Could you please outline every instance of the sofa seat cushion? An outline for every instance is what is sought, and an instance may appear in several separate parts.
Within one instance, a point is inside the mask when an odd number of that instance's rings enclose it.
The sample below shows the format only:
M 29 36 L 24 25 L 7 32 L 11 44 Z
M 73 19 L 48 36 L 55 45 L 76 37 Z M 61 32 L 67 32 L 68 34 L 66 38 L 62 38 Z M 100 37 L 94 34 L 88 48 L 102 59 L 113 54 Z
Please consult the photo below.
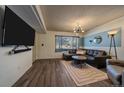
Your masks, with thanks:
M 87 59 L 90 60 L 94 60 L 96 59 L 92 56 L 87 56 Z
M 110 77 L 114 77 L 113 78 L 120 81 L 121 76 L 123 71 L 124 71 L 124 67 L 122 67 L 114 65 L 108 65 L 107 68 L 108 73 L 112 76 Z

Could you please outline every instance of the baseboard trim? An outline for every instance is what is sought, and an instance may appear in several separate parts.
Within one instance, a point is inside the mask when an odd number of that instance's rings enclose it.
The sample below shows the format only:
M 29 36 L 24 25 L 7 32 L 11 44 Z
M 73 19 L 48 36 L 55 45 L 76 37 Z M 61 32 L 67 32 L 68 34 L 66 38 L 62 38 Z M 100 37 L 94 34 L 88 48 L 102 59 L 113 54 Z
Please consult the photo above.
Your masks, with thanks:
M 62 58 L 46 58 L 44 59 L 37 59 L 32 63 L 34 63 L 41 60 L 62 60 Z

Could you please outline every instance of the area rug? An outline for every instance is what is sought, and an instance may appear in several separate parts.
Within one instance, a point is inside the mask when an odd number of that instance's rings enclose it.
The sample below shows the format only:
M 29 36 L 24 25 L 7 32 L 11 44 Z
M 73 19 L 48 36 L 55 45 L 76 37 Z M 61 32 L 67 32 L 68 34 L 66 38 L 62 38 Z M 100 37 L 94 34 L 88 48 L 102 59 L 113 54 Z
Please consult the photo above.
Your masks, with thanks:
M 69 73 L 71 77 L 74 81 L 77 86 L 81 86 L 93 83 L 100 81 L 102 81 L 108 79 L 108 77 L 106 73 L 98 69 L 87 64 L 86 67 L 78 68 L 72 65 L 71 62 L 72 61 L 66 61 L 62 60 L 60 61 L 65 68 L 65 70 Z

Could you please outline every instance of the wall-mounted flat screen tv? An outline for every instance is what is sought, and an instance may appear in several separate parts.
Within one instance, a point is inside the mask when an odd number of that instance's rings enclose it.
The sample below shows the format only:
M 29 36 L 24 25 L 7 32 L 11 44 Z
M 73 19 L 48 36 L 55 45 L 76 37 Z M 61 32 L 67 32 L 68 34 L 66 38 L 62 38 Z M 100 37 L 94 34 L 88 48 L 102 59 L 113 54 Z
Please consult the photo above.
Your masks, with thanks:
M 5 8 L 4 23 L 3 30 L 4 28 L 2 35 L 2 44 L 3 46 L 14 45 L 18 45 L 33 46 L 34 44 L 35 34 L 35 30 L 30 26 L 22 19 L 17 15 L 9 8 L 6 6 Z

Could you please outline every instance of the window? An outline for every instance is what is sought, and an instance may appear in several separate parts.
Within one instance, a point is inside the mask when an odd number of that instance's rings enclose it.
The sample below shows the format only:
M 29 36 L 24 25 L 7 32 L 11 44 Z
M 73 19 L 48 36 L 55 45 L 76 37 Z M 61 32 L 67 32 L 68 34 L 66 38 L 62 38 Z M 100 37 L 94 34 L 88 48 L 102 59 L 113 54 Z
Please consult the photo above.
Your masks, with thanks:
M 77 49 L 78 47 L 78 41 L 79 37 L 75 36 L 62 36 L 56 35 L 55 38 L 55 42 L 56 46 L 55 51 L 58 52 L 65 51 L 71 49 Z

